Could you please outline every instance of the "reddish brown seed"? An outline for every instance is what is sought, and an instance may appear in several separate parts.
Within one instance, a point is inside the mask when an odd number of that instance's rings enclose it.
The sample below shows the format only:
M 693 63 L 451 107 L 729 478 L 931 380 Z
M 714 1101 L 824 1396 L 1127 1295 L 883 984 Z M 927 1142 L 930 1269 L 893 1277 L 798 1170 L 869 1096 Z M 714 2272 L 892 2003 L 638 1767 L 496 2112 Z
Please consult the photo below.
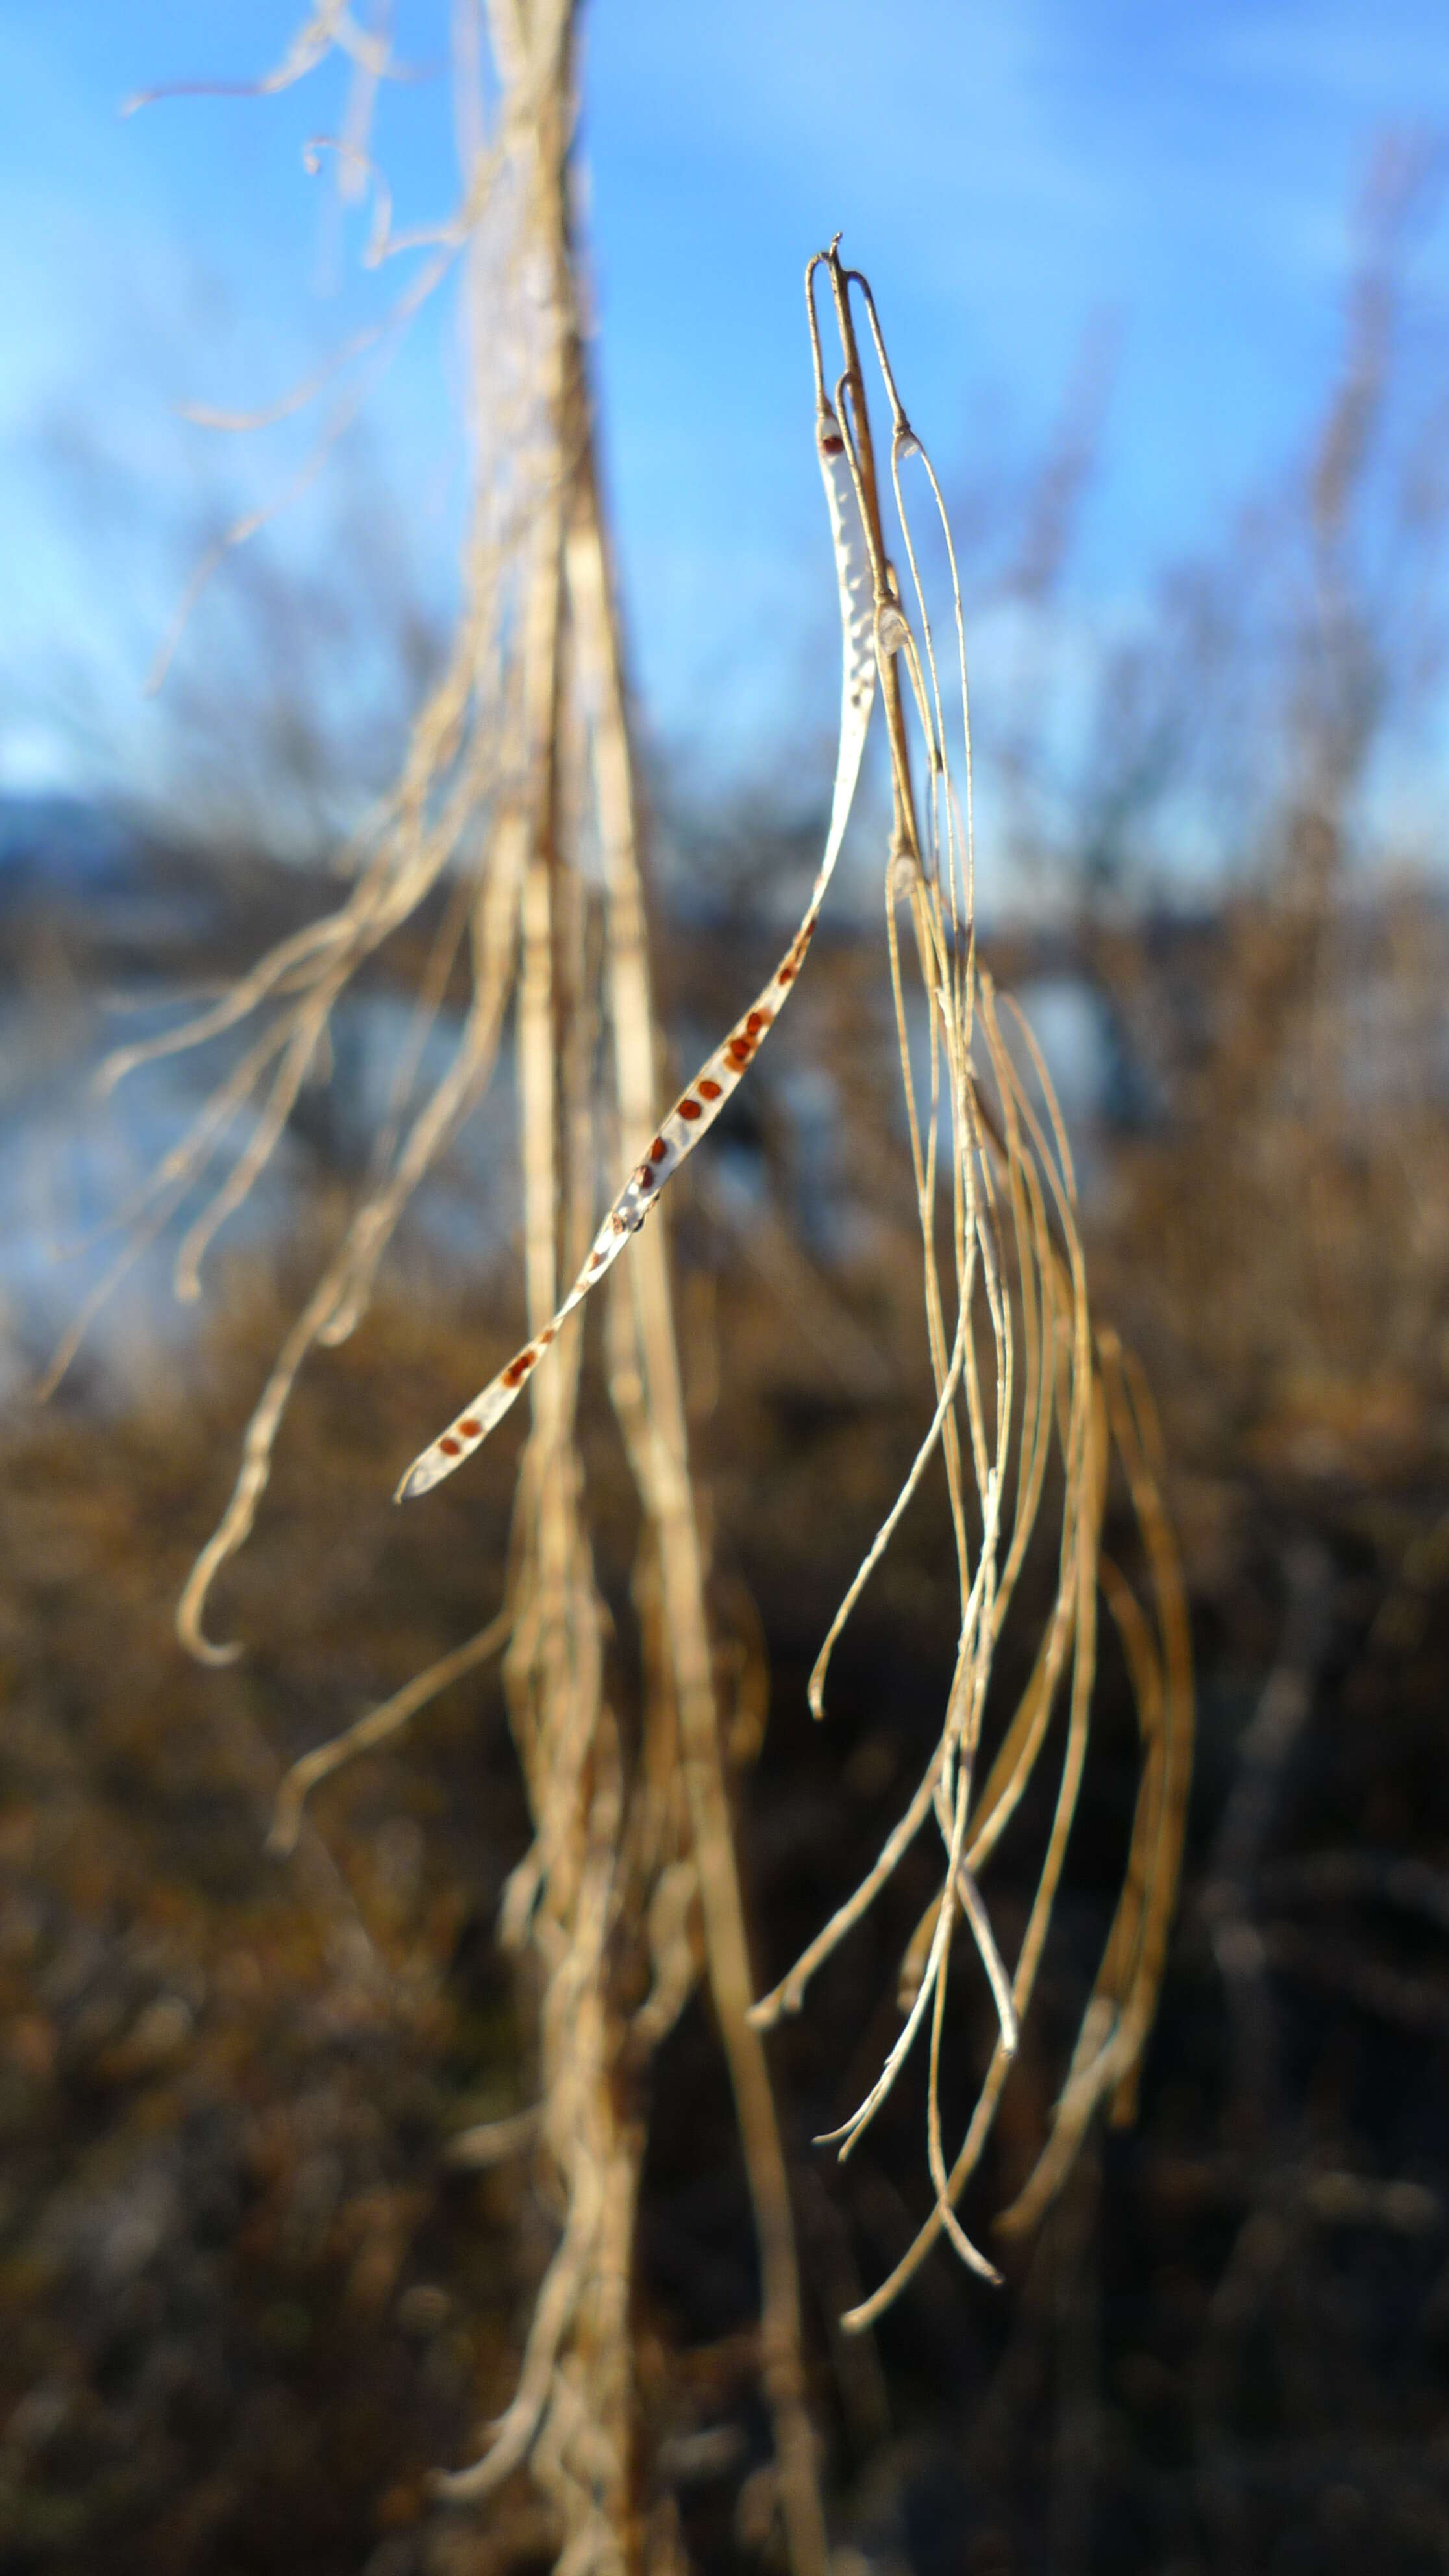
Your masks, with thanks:
M 665 1140 L 657 1136 L 650 1148 L 650 1160 L 655 1163 L 661 1162 L 665 1157 L 668 1149 Z
M 749 1038 L 736 1036 L 729 1041 L 728 1052 L 734 1062 L 742 1067 L 748 1062 L 753 1050 L 753 1043 Z
M 786 984 L 793 980 L 796 971 L 794 965 L 788 961 L 783 963 L 778 971 L 777 980 L 782 984 Z
M 538 1354 L 530 1347 L 517 1356 L 508 1366 L 503 1373 L 503 1384 L 510 1388 L 518 1386 L 535 1362 Z
M 838 433 L 830 433 L 821 437 L 820 442 L 821 452 L 829 457 L 843 453 L 844 440 Z
M 702 1114 L 699 1102 L 690 1097 L 684 1097 L 678 1105 L 678 1114 L 688 1121 L 692 1122 L 698 1119 Z
M 755 1010 L 748 1015 L 745 1025 L 745 1032 L 753 1037 L 770 1024 L 770 1013 Z
M 551 1324 L 543 1330 L 540 1336 L 540 1341 L 543 1346 L 549 1345 L 556 1337 L 556 1327 Z
M 637 1176 L 638 1184 L 641 1190 L 647 1190 L 653 1187 L 655 1178 L 654 1172 L 650 1165 L 646 1163 L 640 1167 Z
M 722 1086 L 716 1081 L 707 1078 L 700 1081 L 698 1089 L 705 1100 L 712 1102 L 721 1096 Z
M 442 1454 L 451 1458 L 461 1455 L 462 1451 L 462 1443 L 450 1434 L 439 1439 L 438 1446 Z
M 471 1439 L 480 1436 L 482 1428 L 481 1423 L 476 1419 L 470 1417 L 460 1421 L 458 1425 L 459 1432 L 465 1437 Z

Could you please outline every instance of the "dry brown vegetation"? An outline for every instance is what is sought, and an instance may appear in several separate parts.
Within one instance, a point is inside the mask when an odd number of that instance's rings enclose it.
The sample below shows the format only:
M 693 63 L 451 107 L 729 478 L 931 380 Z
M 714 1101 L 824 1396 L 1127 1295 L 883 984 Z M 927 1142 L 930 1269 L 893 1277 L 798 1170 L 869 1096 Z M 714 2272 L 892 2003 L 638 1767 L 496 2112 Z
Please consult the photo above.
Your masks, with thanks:
M 671 1258 L 658 1220 L 629 1248 L 653 1265 L 523 1429 L 519 1413 L 459 1483 L 395 1516 L 389 1477 L 572 1276 L 596 1217 L 587 1019 L 612 1032 L 619 1125 L 652 1123 L 660 1031 L 640 949 L 635 798 L 599 525 L 562 180 L 568 12 L 502 8 L 504 240 L 487 275 L 544 255 L 554 298 L 508 436 L 525 417 L 545 460 L 520 491 L 482 477 L 473 588 L 454 655 L 350 902 L 349 962 L 408 981 L 462 1031 L 460 1099 L 509 1023 L 520 1050 L 527 1310 L 507 1269 L 452 1302 L 391 1294 L 362 1310 L 372 1241 L 334 1171 L 286 1258 L 230 1264 L 203 1363 L 119 1419 L 62 1394 L 61 1411 L 7 1434 L 3 1653 L 10 1712 L 1 2534 L 16 2568 L 367 2568 L 373 2576 L 633 2563 L 1021 2571 L 1438 2568 L 1449 2560 L 1443 2164 L 1449 2149 L 1443 1682 L 1445 1117 L 1439 1092 L 1440 911 L 1422 892 L 1368 904 L 1349 872 L 1375 735 L 1425 640 L 1388 632 L 1364 563 L 1391 411 L 1393 293 L 1424 174 L 1387 166 L 1372 204 L 1340 384 L 1301 491 L 1282 500 L 1284 551 L 1310 569 L 1256 668 L 1252 864 L 1192 925 L 1125 902 L 1104 860 L 1143 843 L 1135 782 L 1217 756 L 1171 696 L 1109 703 L 1090 751 L 1072 967 L 1116 1016 L 1151 1114 L 1093 1138 L 1092 1293 L 1144 1353 L 1166 1426 L 1163 1484 L 1183 1536 L 1204 1716 L 1187 1885 L 1156 2041 L 1132 2082 L 1161 1956 L 1171 1852 L 1140 1910 L 1143 1815 L 1160 1838 L 1170 1652 L 1133 1605 L 1164 1586 L 1164 1542 L 1141 1452 L 1147 1403 L 1107 1334 L 1092 1357 L 1070 1199 L 1050 1207 L 1054 1154 L 1013 1152 L 1005 1053 L 987 1052 L 975 1094 L 949 1051 L 990 1017 L 965 936 L 942 936 L 906 688 L 888 699 L 897 891 L 943 999 L 960 1199 L 995 1173 L 1017 1347 L 1061 1406 L 1015 1610 L 983 1669 L 979 1780 L 1020 1781 L 989 1882 L 991 1935 L 1010 1971 L 1030 1950 L 1056 1785 L 1019 1760 L 1041 1694 L 1039 1645 L 1103 1621 L 1090 1761 L 1043 1937 L 1033 2008 L 1006 2059 L 989 1978 L 959 1969 L 932 2097 L 944 2136 L 973 2128 L 983 2083 L 1000 2110 L 960 2208 L 1005 2291 L 968 2281 L 937 2251 L 893 2307 L 841 2332 L 948 2197 L 920 2151 L 926 2088 L 902 2081 L 838 2169 L 808 2141 L 847 2122 L 893 2047 L 941 1923 L 941 1861 L 915 1846 L 769 2046 L 779 2115 L 743 2007 L 772 1989 L 873 1864 L 958 1706 L 981 1490 L 961 1464 L 992 1414 L 990 1334 L 961 1337 L 981 1375 L 881 1562 L 831 1674 L 828 1726 L 806 1715 L 821 1638 L 910 1470 L 947 1375 L 940 1284 L 970 1229 L 928 1199 L 923 1323 L 921 1196 L 896 1071 L 892 978 L 881 954 L 830 928 L 717 1141 L 749 1175 L 748 1221 L 703 1168 L 684 1181 Z M 169 1619 L 206 1510 L 224 1508 L 240 1429 L 277 1348 L 357 1307 L 356 1330 L 298 1375 L 249 1547 L 224 1571 L 245 1662 L 201 1676 L 175 1654 Z M 321 1780 L 288 1860 L 264 1842 L 289 1765 L 444 1659 L 445 1686 L 405 1737 Z M 725 978 L 743 1003 L 774 962 L 765 934 L 664 933 L 672 1006 L 711 1029 Z M 844 1140 L 828 1223 L 803 1185 L 791 1080 L 827 1084 Z M 1052 467 L 1014 576 L 1040 604 L 1082 475 Z M 1165 614 L 1161 668 L 1197 710 L 1212 623 Z M 284 923 L 285 1045 L 332 978 Z M 500 2463 L 439 2511 L 431 2472 L 473 2454 L 480 2418 L 502 2419 Z M 495 832 L 469 922 L 447 892 L 481 804 Z M 577 864 L 591 794 L 616 873 L 587 899 Z M 507 1667 L 456 1660 L 504 1603 L 515 1643 Z M 1061 2187 L 1033 2238 L 993 2219 L 1034 2185 Z M 1427 548 L 1436 520 L 1421 478 L 1403 508 Z M 1079 1721 L 1041 1710 L 1059 1764 Z M 1026 819 L 1032 743 L 1008 744 Z

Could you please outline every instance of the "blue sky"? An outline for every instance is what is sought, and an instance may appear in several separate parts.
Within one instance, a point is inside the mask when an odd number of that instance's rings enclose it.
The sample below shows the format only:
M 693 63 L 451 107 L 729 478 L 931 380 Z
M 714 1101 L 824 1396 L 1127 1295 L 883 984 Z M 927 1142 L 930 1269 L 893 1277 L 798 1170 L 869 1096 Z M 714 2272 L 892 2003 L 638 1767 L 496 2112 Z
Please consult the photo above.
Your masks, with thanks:
M 1092 323 L 1108 315 L 1120 337 L 1102 464 L 1075 583 L 1103 614 L 1129 605 L 1163 563 L 1211 541 L 1241 495 L 1299 451 L 1331 377 L 1356 196 L 1374 139 L 1390 126 L 1449 128 L 1449 46 L 1441 0 L 1195 0 L 728 0 L 592 0 L 586 16 L 585 136 L 601 328 L 606 455 L 642 693 L 656 728 L 720 763 L 768 757 L 782 706 L 829 625 L 800 289 L 803 259 L 836 228 L 874 279 L 914 418 L 947 467 L 1039 448 Z M 165 621 L 164 571 L 136 577 L 119 615 L 114 570 L 78 538 L 44 457 L 48 423 L 81 419 L 163 509 L 223 470 L 249 495 L 282 478 L 285 445 L 258 441 L 219 466 L 168 408 L 180 396 L 244 404 L 268 398 L 368 310 L 367 294 L 327 241 L 325 188 L 301 168 L 305 139 L 340 122 L 340 82 L 329 69 L 277 100 L 171 99 L 123 122 L 117 105 L 139 86 L 201 76 L 246 78 L 280 54 L 295 11 L 265 0 L 0 0 L 0 544 L 11 632 L 29 669 L 87 637 L 126 726 L 144 738 L 143 641 Z M 371 446 L 407 504 L 421 579 L 441 583 L 457 503 L 452 339 L 441 313 L 422 326 L 376 397 Z M 404 220 L 446 207 L 452 176 L 442 95 L 428 82 L 390 96 L 380 139 Z M 0 785 L 41 781 L 74 756 L 20 689 L 0 711 Z M 1449 330 L 1449 251 L 1442 222 L 1414 268 L 1415 328 Z M 397 0 L 400 39 L 422 63 L 441 54 L 442 10 Z

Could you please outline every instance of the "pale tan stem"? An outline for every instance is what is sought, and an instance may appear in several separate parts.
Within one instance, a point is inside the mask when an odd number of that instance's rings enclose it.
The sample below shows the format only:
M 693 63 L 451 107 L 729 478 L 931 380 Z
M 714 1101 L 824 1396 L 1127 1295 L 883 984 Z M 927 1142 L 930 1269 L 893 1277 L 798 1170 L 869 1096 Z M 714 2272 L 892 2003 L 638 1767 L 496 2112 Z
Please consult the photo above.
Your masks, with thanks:
M 280 1784 L 268 1847 L 275 1856 L 285 1856 L 294 1850 L 307 1797 L 322 1780 L 362 1753 L 377 1749 L 450 1685 L 483 1662 L 504 1644 L 512 1624 L 512 1612 L 505 1611 L 462 1645 L 442 1657 L 377 1708 L 293 1764 Z
M 824 2576 L 827 2552 L 813 2429 L 806 2401 L 799 2281 L 787 2169 L 762 2042 L 748 2020 L 754 1988 L 724 1772 L 706 1611 L 704 1558 L 688 1462 L 687 1430 L 663 1227 L 657 1216 L 635 1242 L 631 1267 L 647 1413 L 647 1502 L 657 1533 L 666 1630 L 680 1733 L 680 1754 L 698 1877 L 710 1986 L 731 2075 L 760 2250 L 762 2376 L 773 2419 L 783 2509 L 794 2576 Z M 595 693 L 595 770 L 610 920 L 608 974 L 620 1113 L 631 1152 L 651 1132 L 657 1083 L 632 764 L 617 625 L 596 492 L 580 470 L 581 512 L 570 537 L 569 574 L 581 642 Z

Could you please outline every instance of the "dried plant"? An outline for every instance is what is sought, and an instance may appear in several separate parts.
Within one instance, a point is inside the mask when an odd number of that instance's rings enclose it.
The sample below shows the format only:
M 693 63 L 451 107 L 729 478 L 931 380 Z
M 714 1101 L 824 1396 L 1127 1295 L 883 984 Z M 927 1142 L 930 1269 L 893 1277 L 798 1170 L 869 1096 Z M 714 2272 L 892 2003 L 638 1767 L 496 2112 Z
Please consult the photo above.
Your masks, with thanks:
M 601 1150 L 651 1133 L 659 1067 L 622 657 L 598 489 L 569 193 L 575 16 L 572 0 L 496 0 L 488 15 L 493 115 L 473 12 L 460 10 L 455 31 L 463 200 L 388 325 L 400 324 L 460 258 L 471 356 L 475 467 L 461 616 L 443 674 L 416 721 L 400 778 L 358 834 L 354 888 L 335 912 L 277 946 L 219 1002 L 160 1039 L 113 1056 L 105 1078 L 246 1026 L 258 1032 L 131 1212 L 130 1260 L 201 1181 L 244 1112 L 251 1129 L 181 1244 L 176 1285 L 194 1297 L 208 1245 L 255 1184 L 326 1044 L 330 1017 L 354 978 L 442 887 L 442 921 L 417 997 L 413 1036 L 368 1191 L 284 1343 L 247 1429 L 234 1494 L 188 1581 L 177 1617 L 182 1641 L 213 1664 L 238 1652 L 204 1633 L 211 1585 L 252 1529 L 291 1392 L 311 1350 L 347 1339 L 365 1311 L 379 1263 L 405 1210 L 488 1086 L 510 1005 L 516 1014 L 527 1307 L 537 1330 L 556 1306 L 558 1264 L 577 1265 Z M 539 2292 L 515 2397 L 476 2466 L 438 2483 L 455 2500 L 479 2499 L 524 2461 L 558 2511 L 569 2570 L 634 2563 L 641 2549 L 629 2306 L 645 2061 L 693 1988 L 695 1909 L 737 2102 L 762 2255 L 761 2372 L 772 2410 L 789 2555 L 802 2576 L 824 2569 L 824 2532 L 804 2385 L 795 2258 L 786 2176 L 762 2045 L 745 2018 L 752 1988 L 721 1761 L 705 1589 L 707 1562 L 690 1478 L 666 1247 L 654 1236 L 611 1307 L 608 1378 L 643 1506 L 638 1579 L 647 1683 L 636 1737 L 610 1702 L 604 1675 L 605 1616 L 595 1577 L 576 1441 L 578 1342 L 540 1384 L 521 1468 L 507 1601 L 476 1637 L 291 1775 L 280 1798 L 275 1840 L 291 1843 L 309 1787 L 348 1755 L 380 1742 L 460 1675 L 506 1644 L 503 1678 L 536 1830 L 503 1904 L 502 1938 L 532 1960 L 540 1989 L 540 2141 L 562 2208 L 562 2236 Z M 391 69 L 390 50 L 332 5 L 315 12 L 262 92 L 283 86 L 341 47 L 369 89 Z M 419 1099 L 424 1047 L 465 944 L 472 994 L 451 1061 Z M 385 202 L 370 257 L 418 245 L 390 235 Z M 363 126 L 345 166 L 366 166 Z
M 907 2017 L 879 2078 L 838 2137 L 846 2155 L 892 2088 L 919 2033 L 927 2031 L 927 2146 L 936 2203 L 910 2251 L 847 2322 L 862 2327 L 882 2310 L 943 2232 L 973 2269 L 994 2272 L 956 2218 L 956 2203 L 981 2156 L 1035 1983 L 1080 1785 L 1094 1672 L 1098 1585 L 1118 1625 L 1138 1704 L 1143 1744 L 1141 1778 L 1124 1887 L 1046 2147 L 1004 2225 L 1028 2226 L 1058 2187 L 1101 2099 L 1126 2117 L 1160 1979 L 1183 1830 L 1191 1748 L 1191 1671 L 1182 1585 L 1153 1475 L 1156 1434 L 1144 1386 L 1110 1334 L 1092 1335 L 1069 1144 L 1026 1021 L 1011 1015 L 1024 1047 L 1009 1046 L 996 993 L 976 954 L 969 703 L 960 583 L 939 481 L 902 405 L 867 282 L 826 254 L 844 368 L 829 402 L 812 307 L 819 416 L 843 442 L 870 567 L 874 630 L 891 764 L 893 828 L 886 875 L 887 932 L 924 1255 L 925 1307 L 938 1404 L 908 1477 L 830 1627 L 809 1686 L 817 1717 L 836 1640 L 934 1453 L 944 1461 L 961 1592 L 958 1648 L 938 1742 L 914 1795 L 866 1878 L 754 2015 L 762 2023 L 801 2006 L 810 1976 L 874 1898 L 932 1815 L 945 1845 L 945 1874 L 902 1963 L 901 2003 Z M 1068 1722 L 1056 1809 L 1025 1934 L 1008 1977 L 977 1877 L 1020 1803 L 1045 1745 L 1063 1685 Z M 1058 1582 L 1027 1685 L 980 1786 L 976 1778 L 994 1659 L 1045 1491 L 1055 1444 Z M 938 2092 L 952 1938 L 967 1925 L 995 1999 L 1000 2035 L 964 2140 L 948 2170 Z M 863 304 L 890 411 L 890 488 L 910 585 L 910 609 L 888 553 L 851 294 Z M 913 468 L 924 481 L 947 567 L 955 633 L 954 670 L 938 652 L 905 486 Z M 1142 1532 L 1152 1593 L 1148 1612 L 1100 1548 L 1108 1475 L 1115 1448 Z M 929 1034 L 929 1107 L 917 1110 L 898 907 L 908 905 Z M 924 825 L 912 773 L 909 715 L 914 715 L 927 777 Z M 950 1214 L 946 1261 L 938 1205 L 948 1170 Z
M 933 1814 L 945 1844 L 946 1875 L 903 1964 L 904 2025 L 878 2080 L 839 2136 L 847 2154 L 893 2086 L 918 2034 L 928 2022 L 927 2132 L 936 2207 L 908 2257 L 848 2322 L 868 2324 L 943 2231 L 973 2269 L 998 2277 L 961 2227 L 954 2206 L 981 2156 L 1035 1980 L 1081 1781 L 1093 1673 L 1099 1580 L 1120 1629 L 1141 1715 L 1145 1757 L 1125 1888 L 1046 2149 L 1011 2218 L 1027 2226 L 1058 2187 L 1098 2101 L 1110 2094 L 1125 2112 L 1160 1978 L 1183 1829 L 1191 1736 L 1191 1688 L 1183 1594 L 1149 1459 L 1155 1437 L 1143 1387 L 1109 1335 L 1092 1339 L 1069 1145 L 1027 1023 L 1014 1015 L 1036 1082 L 1024 1079 L 975 948 L 968 690 L 959 581 L 939 482 L 901 404 L 868 285 L 831 247 L 807 271 L 819 449 L 835 542 L 845 658 L 839 753 L 827 845 L 800 927 L 770 982 L 678 1100 L 601 1226 L 566 1300 L 406 1473 L 399 1498 L 420 1495 L 458 1467 L 508 1410 L 566 1321 L 644 1223 L 667 1181 L 718 1115 L 784 1006 L 814 934 L 853 796 L 878 672 L 891 760 L 893 827 L 886 874 L 887 930 L 925 1262 L 925 1304 L 938 1403 L 907 1478 L 831 1624 L 808 1688 L 817 1718 L 836 1641 L 934 1455 L 944 1459 L 961 1591 L 956 1665 L 935 1753 L 873 1871 L 750 2018 L 761 2028 L 801 2006 L 811 1974 L 865 1910 Z M 1068 1737 L 1054 1822 L 1015 1975 L 1006 1973 L 977 1877 L 1030 1783 L 1067 1673 Z M 993 1661 L 1041 1504 L 1054 1440 L 1060 1451 L 1059 1581 L 1028 1686 L 981 1791 L 973 1795 Z M 939 2076 L 952 1935 L 965 1921 L 996 1999 L 1001 2036 L 964 2144 L 948 2174 L 940 2113 Z M 891 484 L 917 621 L 912 624 L 886 545 L 851 293 L 862 298 L 891 411 Z M 955 679 L 944 684 L 901 470 L 919 462 L 945 546 L 955 618 Z M 1150 1616 L 1100 1550 L 1107 1477 L 1115 1446 L 1143 1529 L 1153 1589 Z M 918 1112 L 897 911 L 908 904 L 930 1035 L 929 1108 Z M 831 400 L 813 296 L 817 267 L 829 276 L 844 365 Z M 912 775 L 907 708 L 919 726 L 931 788 L 923 830 Z M 949 1275 L 942 1257 L 937 1200 L 950 1191 Z M 952 772 L 953 717 L 965 792 Z
M 660 1071 L 622 659 L 597 478 L 569 188 L 573 0 L 490 0 L 496 111 L 484 125 L 469 12 L 458 17 L 466 185 L 445 246 L 465 261 L 476 466 L 462 613 L 444 674 L 417 720 L 400 780 L 359 835 L 355 886 L 336 911 L 279 945 L 222 1000 L 164 1037 L 112 1058 L 108 1076 L 246 1026 L 256 1033 L 136 1210 L 134 1242 L 155 1232 L 202 1178 L 244 1109 L 252 1125 L 181 1245 L 177 1287 L 194 1296 L 206 1248 L 261 1174 L 357 972 L 443 888 L 442 925 L 418 994 L 413 1044 L 368 1191 L 282 1347 L 247 1430 L 235 1491 L 184 1590 L 180 1635 L 207 1662 L 233 1657 L 203 1626 L 212 1583 L 251 1530 L 289 1397 L 308 1353 L 353 1332 L 400 1217 L 487 1087 L 510 1006 L 515 1010 L 529 1341 L 408 1470 L 400 1494 L 418 1496 L 459 1464 L 530 1385 L 506 1602 L 475 1637 L 289 1776 L 276 1821 L 285 1848 L 316 1780 L 400 1727 L 450 1682 L 498 1650 L 535 1833 L 505 1895 L 501 1937 L 534 1963 L 540 2000 L 540 2144 L 557 2187 L 561 2237 L 538 2294 L 516 2393 L 477 2464 L 439 2482 L 448 2497 L 476 2501 L 524 2462 L 557 2509 L 569 2576 L 639 2562 L 642 2535 L 629 2307 L 646 2059 L 694 1984 L 694 1913 L 733 2082 L 762 2256 L 761 2374 L 773 2415 L 783 2517 L 796 2576 L 824 2570 L 824 2528 L 804 2379 L 790 2196 L 762 2043 L 933 1818 L 943 1841 L 943 1882 L 905 1956 L 902 2033 L 840 2142 L 847 2154 L 923 2038 L 932 2212 L 904 2261 L 846 2322 L 869 2324 L 942 2234 L 978 2272 L 994 2274 L 956 2214 L 1001 2096 L 1039 1968 L 1086 1758 L 1100 1587 L 1116 1621 L 1141 1714 L 1141 1779 L 1122 1893 L 1046 2148 L 1007 2222 L 1025 2226 L 1055 2190 L 1102 2099 L 1126 2117 L 1158 1986 L 1182 1832 L 1190 1744 L 1190 1680 L 1181 1586 L 1156 1487 L 1153 1415 L 1134 1367 L 1090 1320 L 1068 1142 L 1025 1023 L 1000 1002 L 976 954 L 964 615 L 939 484 L 901 405 L 868 285 L 830 249 L 807 272 L 819 450 L 834 538 L 845 644 L 841 738 L 826 849 L 802 923 L 771 980 L 667 1115 L 657 1116 Z M 934 1459 L 944 1470 L 961 1595 L 957 1656 L 934 1754 L 871 1872 L 770 1996 L 755 2005 L 723 1772 L 705 1598 L 706 1554 L 690 1473 L 664 1232 L 643 1222 L 751 1063 L 803 968 L 850 810 L 877 687 L 889 750 L 893 817 L 884 894 L 937 1401 L 908 1476 L 826 1635 L 808 1693 L 818 1718 L 837 1639 Z M 612 1704 L 576 1426 L 582 1341 L 570 1315 L 609 1276 L 608 1382 L 643 1507 L 638 1583 L 646 1681 L 637 1726 Z M 1014 1967 L 1002 1960 L 980 1878 L 1045 1755 L 1065 1703 L 1060 1779 L 1035 1899 Z M 939 2091 L 954 1934 L 965 1924 L 994 1995 L 1000 2033 L 964 2143 L 949 2158 Z M 1026 1689 L 1002 1728 L 989 1704 L 995 1655 L 1049 1494 L 1057 1579 Z M 890 487 L 909 597 L 890 558 L 857 333 L 865 314 L 890 410 Z M 310 19 L 270 88 L 343 45 L 374 84 L 389 56 L 332 6 Z M 955 646 L 939 652 L 905 487 L 923 479 L 949 580 Z M 1113 1455 L 1142 1533 L 1149 1607 L 1101 1551 Z M 465 944 L 472 992 L 452 1060 L 419 1099 L 423 1045 Z M 593 1226 L 599 1160 L 622 1146 L 639 1160 L 600 1229 Z M 828 384 L 814 292 L 822 274 L 831 293 L 842 371 Z M 924 1102 L 912 1066 L 916 976 L 927 1028 Z

